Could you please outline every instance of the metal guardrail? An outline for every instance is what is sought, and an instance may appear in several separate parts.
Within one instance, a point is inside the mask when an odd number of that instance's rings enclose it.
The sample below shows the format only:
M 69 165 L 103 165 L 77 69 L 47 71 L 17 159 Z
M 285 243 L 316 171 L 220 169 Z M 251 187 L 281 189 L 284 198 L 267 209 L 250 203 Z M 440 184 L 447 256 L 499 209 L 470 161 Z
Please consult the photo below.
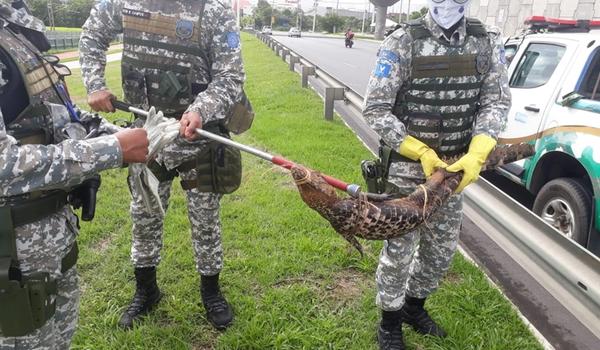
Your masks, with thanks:
M 600 338 L 600 259 L 565 236 L 487 181 L 483 179 L 465 189 L 464 213 L 534 278 L 562 304 L 595 335 Z
M 596 336 L 600 338 L 600 259 L 566 237 L 514 200 L 483 179 L 465 190 L 464 213 L 485 232 L 538 282 L 547 290 Z M 343 89 L 343 100 L 360 111 L 363 100 L 362 96 L 312 63 L 275 40 L 271 36 L 256 33 L 257 37 L 268 45 L 279 55 L 283 52 L 297 56 L 301 65 L 300 72 L 303 77 L 303 86 L 305 86 L 305 67 L 331 88 Z M 327 100 L 330 96 L 324 95 L 326 117 L 328 113 L 327 108 L 333 108 L 333 102 L 330 107 Z
M 72 32 L 54 31 L 50 30 L 46 32 L 46 36 L 50 44 L 52 49 L 57 50 L 63 50 L 67 49 L 76 48 L 79 46 L 79 43 L 81 32 L 77 31 L 76 32 Z M 118 34 L 115 40 L 117 42 L 122 42 L 122 34 Z

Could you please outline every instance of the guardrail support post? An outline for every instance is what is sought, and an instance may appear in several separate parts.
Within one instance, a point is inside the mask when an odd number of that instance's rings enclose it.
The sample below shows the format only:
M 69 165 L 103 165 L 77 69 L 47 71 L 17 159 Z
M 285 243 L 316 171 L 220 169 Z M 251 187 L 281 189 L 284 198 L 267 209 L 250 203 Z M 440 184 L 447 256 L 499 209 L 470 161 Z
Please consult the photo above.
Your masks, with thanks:
M 316 67 L 303 65 L 301 68 L 302 82 L 302 86 L 303 88 L 307 88 L 308 86 L 308 77 L 312 75 L 315 75 L 315 68 Z
M 326 120 L 333 120 L 334 110 L 334 100 L 344 100 L 344 87 L 325 87 L 324 110 L 324 115 Z
M 286 61 L 286 56 L 289 55 L 290 51 L 287 49 L 283 48 L 281 51 L 281 57 L 284 62 Z
M 295 64 L 300 62 L 299 59 L 299 57 L 294 55 L 290 55 L 289 63 L 289 67 L 290 71 L 294 71 Z

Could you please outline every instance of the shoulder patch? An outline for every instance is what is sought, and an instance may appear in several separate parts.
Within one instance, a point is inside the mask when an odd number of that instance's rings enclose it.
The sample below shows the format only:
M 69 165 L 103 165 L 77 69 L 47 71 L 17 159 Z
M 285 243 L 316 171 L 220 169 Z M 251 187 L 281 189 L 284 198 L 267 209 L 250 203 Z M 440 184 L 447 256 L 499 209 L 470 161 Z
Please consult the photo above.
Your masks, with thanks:
M 394 52 L 390 50 L 386 49 L 381 49 L 378 53 L 378 62 L 387 61 L 391 62 L 392 63 L 398 63 L 400 60 L 399 56 Z
M 227 43 L 229 48 L 231 49 L 235 49 L 239 47 L 240 40 L 239 38 L 239 34 L 236 32 L 228 32 L 227 35 Z
M 503 46 L 500 50 L 499 55 L 499 62 L 500 62 L 505 65 L 508 65 L 508 61 L 506 57 L 506 52 L 504 47 Z
M 374 76 L 380 78 L 387 78 L 390 76 L 392 68 L 391 64 L 383 62 L 378 62 L 373 73 Z

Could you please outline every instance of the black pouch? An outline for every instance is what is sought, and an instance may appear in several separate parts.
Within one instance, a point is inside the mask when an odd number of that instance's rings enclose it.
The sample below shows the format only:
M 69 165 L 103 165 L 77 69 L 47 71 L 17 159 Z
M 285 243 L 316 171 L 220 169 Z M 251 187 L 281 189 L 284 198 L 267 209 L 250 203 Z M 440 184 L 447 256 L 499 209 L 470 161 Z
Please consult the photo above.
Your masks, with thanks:
M 10 337 L 15 337 L 24 336 L 41 327 L 55 314 L 55 302 L 52 301 L 50 296 L 56 293 L 56 283 L 50 280 L 48 273 L 39 273 L 22 280 L 14 267 L 10 267 L 10 259 L 3 259 L 0 263 L 0 308 L 3 310 L 0 313 L 0 332 L 3 336 Z
M 242 173 L 241 153 L 238 149 L 213 141 L 206 147 L 206 151 L 198 155 L 196 159 L 197 181 L 197 187 L 199 191 L 226 194 L 232 193 L 238 189 L 241 183 Z
M 253 122 L 255 114 L 252 106 L 244 91 L 242 91 L 242 95 L 240 101 L 234 104 L 229 113 L 224 125 L 226 129 L 235 134 L 240 134 L 248 130 L 251 126 Z
M 361 162 L 361 170 L 366 183 L 368 192 L 382 194 L 394 194 L 398 192 L 398 190 L 396 186 L 388 181 L 389 170 L 391 163 L 393 150 L 388 146 L 381 142 L 379 149 L 379 158 L 375 160 L 365 160 Z
M 146 82 L 144 75 L 130 66 L 124 65 L 122 68 L 122 85 L 124 93 L 125 99 L 130 104 L 137 106 L 143 106 L 148 105 L 147 92 Z

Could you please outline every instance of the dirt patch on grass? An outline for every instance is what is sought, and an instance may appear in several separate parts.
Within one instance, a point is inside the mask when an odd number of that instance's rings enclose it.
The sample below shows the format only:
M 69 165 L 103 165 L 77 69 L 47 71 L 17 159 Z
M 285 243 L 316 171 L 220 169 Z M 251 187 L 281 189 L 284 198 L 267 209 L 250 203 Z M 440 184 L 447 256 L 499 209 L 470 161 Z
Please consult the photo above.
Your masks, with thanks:
M 291 277 L 278 280 L 272 286 L 276 288 L 280 288 L 295 285 L 303 285 L 320 292 L 327 301 L 338 303 L 344 303 L 355 300 L 367 289 L 371 288 L 374 282 L 372 277 L 353 269 L 347 269 L 335 273 L 330 279 L 323 277 L 313 276 Z
M 459 274 L 451 271 L 449 272 L 448 272 L 444 278 L 444 280 L 446 283 L 455 285 L 460 284 L 463 282 L 463 277 Z
M 207 344 L 192 344 L 192 350 L 211 350 L 216 349 L 215 345 Z
M 101 253 L 105 252 L 111 244 L 113 239 L 113 235 L 109 235 L 96 243 L 91 247 L 94 252 Z
M 332 283 L 326 286 L 327 293 L 326 295 L 328 299 L 334 302 L 346 302 L 355 300 L 360 297 L 368 286 L 373 283 L 373 278 L 353 269 L 346 269 L 335 274 Z

